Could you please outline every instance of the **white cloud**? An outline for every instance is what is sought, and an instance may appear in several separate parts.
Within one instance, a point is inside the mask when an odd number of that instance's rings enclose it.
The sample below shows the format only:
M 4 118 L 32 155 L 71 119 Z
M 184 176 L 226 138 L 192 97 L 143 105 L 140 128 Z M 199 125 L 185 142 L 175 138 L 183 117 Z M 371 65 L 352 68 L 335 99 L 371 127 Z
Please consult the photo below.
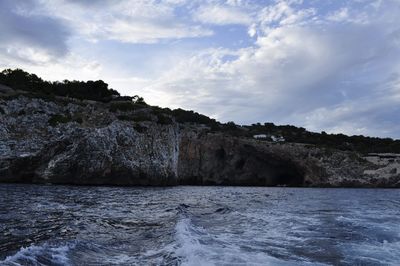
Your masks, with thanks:
M 334 21 L 344 21 L 348 20 L 349 16 L 349 12 L 348 8 L 342 8 L 340 9 L 335 11 L 327 16 L 327 19 Z
M 6 61 L 12 62 L 16 61 L 20 63 L 26 63 L 33 64 L 44 65 L 51 62 L 51 61 L 55 60 L 52 54 L 45 49 L 41 49 L 40 47 L 27 47 L 24 45 L 16 44 L 12 43 L 7 45 L 0 45 L 0 50 L 2 50 L 1 56 L 3 63 Z
M 203 23 L 214 24 L 219 25 L 240 24 L 247 25 L 251 24 L 252 20 L 251 16 L 247 13 L 240 9 L 233 6 L 216 4 L 216 5 L 201 6 L 198 10 L 195 11 L 194 15 L 194 19 Z M 238 3 L 231 3 L 232 5 L 236 5 Z
M 209 36 L 214 33 L 210 30 L 197 25 L 189 25 L 184 21 L 180 21 L 179 17 L 175 15 L 174 8 L 182 4 L 182 1 L 164 1 L 160 2 L 156 1 L 139 0 L 133 1 L 124 0 L 105 2 L 104 1 L 91 3 L 74 1 L 56 0 L 52 1 L 43 1 L 43 9 L 38 9 L 39 13 L 53 14 L 54 17 L 62 19 L 74 28 L 75 33 L 80 33 L 83 37 L 93 41 L 104 40 L 113 40 L 131 43 L 154 43 L 164 39 L 176 39 Z
M 237 50 L 213 49 L 198 54 L 190 58 L 184 58 L 172 69 L 168 71 L 153 84 L 146 87 L 145 92 L 152 102 L 166 106 L 182 107 L 202 112 L 225 121 L 233 120 L 242 123 L 270 121 L 307 126 L 311 130 L 326 130 L 330 132 L 343 132 L 349 134 L 364 134 L 400 136 L 396 112 L 400 111 L 399 79 L 389 79 L 394 75 L 400 75 L 398 64 L 400 57 L 400 48 L 396 43 L 397 24 L 386 16 L 385 21 L 379 17 L 386 15 L 387 9 L 378 9 L 379 14 L 370 14 L 368 24 L 354 21 L 344 27 L 339 23 L 327 23 L 325 18 L 315 19 L 315 12 L 307 10 L 296 10 L 285 2 L 278 2 L 277 5 L 264 9 L 260 16 L 261 22 L 253 30 L 260 33 L 254 46 Z
M 116 1 L 85 0 L 28 0 L 9 13 L 10 5 L 15 6 L 15 1 L 5 0 L 0 2 L 0 53 L 0 67 L 20 67 L 51 80 L 70 79 L 102 79 L 121 92 L 128 94 L 139 94 L 152 104 L 193 109 L 225 121 L 233 120 L 239 123 L 272 122 L 304 126 L 312 130 L 399 137 L 400 81 L 400 27 L 397 21 L 400 4 L 397 0 L 376 1 L 372 0 L 347 1 L 339 6 L 321 8 L 316 1 L 286 0 L 275 0 L 268 3 L 243 0 L 158 0 Z M 216 25 L 229 25 L 236 30 L 236 26 L 245 26 L 250 37 L 242 43 L 241 48 L 229 48 L 233 38 L 244 38 L 243 33 L 227 32 L 225 36 L 212 36 L 221 30 Z M 210 36 L 198 42 L 193 41 L 183 42 L 179 39 Z M 160 43 L 157 45 L 124 45 L 120 43 Z
M 193 37 L 209 36 L 214 33 L 210 30 L 206 30 L 199 27 L 192 26 L 191 28 L 184 25 L 178 24 L 172 26 L 168 25 L 153 24 L 148 22 L 132 22 L 125 20 L 114 20 L 111 24 L 104 27 L 105 36 L 101 37 L 104 38 L 129 43 L 155 43 L 162 39 L 177 39 Z
M 299 23 L 303 22 L 316 14 L 316 10 L 314 8 L 302 9 L 297 9 L 291 6 L 293 3 L 298 5 L 298 2 L 283 1 L 279 1 L 274 5 L 270 5 L 262 9 L 259 15 L 259 19 L 262 26 L 270 28 L 276 25 L 301 24 Z
M 103 79 L 106 81 L 103 76 L 103 68 L 101 64 L 95 60 L 90 60 L 84 59 L 80 56 L 74 53 L 70 53 L 62 59 L 64 60 L 51 61 L 45 64 L 24 64 L 23 67 L 24 70 L 36 74 L 44 79 L 54 81 L 67 79 L 72 80 L 92 80 Z M 21 68 L 21 63 L 8 61 L 7 65 L 0 66 L 4 68 Z
M 54 19 L 49 16 L 38 16 L 30 12 L 35 5 L 34 1 L 30 0 L 22 2 L 16 1 L 4 0 L 0 2 L 0 57 L 5 61 L 13 61 L 43 64 L 51 61 L 68 53 L 68 49 L 66 43 L 70 33 L 66 26 L 59 21 Z

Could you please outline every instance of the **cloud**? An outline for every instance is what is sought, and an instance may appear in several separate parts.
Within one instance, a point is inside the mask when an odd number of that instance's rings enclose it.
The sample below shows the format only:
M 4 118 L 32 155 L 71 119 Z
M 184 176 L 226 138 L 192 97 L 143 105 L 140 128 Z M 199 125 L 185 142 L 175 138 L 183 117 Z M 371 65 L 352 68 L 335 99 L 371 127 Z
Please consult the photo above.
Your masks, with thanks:
M 84 59 L 79 55 L 74 53 L 69 53 L 61 59 L 63 60 L 56 60 L 49 62 L 45 64 L 28 64 L 22 65 L 21 63 L 13 61 L 6 62 L 0 59 L 0 69 L 9 68 L 22 68 L 26 71 L 37 74 L 39 76 L 47 80 L 58 81 L 66 79 L 73 80 L 96 80 L 101 79 L 106 82 L 108 81 L 105 76 L 105 72 L 102 65 L 98 61 L 94 60 Z
M 298 1 L 278 1 L 275 5 L 271 5 L 263 8 L 259 14 L 259 19 L 262 26 L 268 28 L 277 24 L 279 25 L 298 24 L 306 22 L 313 16 L 316 14 L 316 10 L 314 8 L 302 9 L 297 9 L 293 7 L 291 3 L 302 3 Z
M 34 63 L 42 64 L 63 56 L 68 53 L 67 40 L 70 33 L 67 27 L 59 21 L 48 16 L 39 16 L 29 13 L 35 6 L 35 1 L 25 1 L 25 2 L 5 0 L 0 2 L 0 56 L 3 61 L 11 61 L 15 60 L 21 62 Z
M 247 25 L 251 24 L 252 20 L 251 16 L 247 13 L 236 7 L 227 5 L 221 5 L 217 4 L 213 5 L 202 6 L 194 12 L 194 19 L 203 23 L 219 25 L 240 24 Z
M 164 106 L 193 109 L 224 121 L 234 120 L 238 123 L 271 122 L 304 126 L 311 130 L 400 137 L 400 62 L 400 27 L 398 21 L 399 0 L 317 1 L 285 0 L 261 1 L 239 0 L 136 0 L 94 1 L 62 0 L 34 0 L 20 1 L 2 0 L 0 4 L 0 67 L 22 67 L 48 79 L 102 79 L 123 93 L 143 95 L 149 103 Z
M 127 43 L 156 43 L 162 40 L 166 40 L 209 36 L 213 34 L 212 30 L 188 23 L 175 14 L 175 9 L 181 5 L 183 1 L 151 1 L 139 0 L 133 1 L 123 0 L 104 2 L 106 1 L 80 1 L 70 0 L 68 1 L 58 0 L 44 3 L 45 9 L 40 12 L 53 14 L 55 18 L 60 18 L 65 21 L 74 28 L 75 32 L 85 38 L 92 41 L 111 40 L 119 41 Z
M 155 43 L 165 39 L 173 39 L 192 38 L 204 36 L 209 36 L 214 33 L 210 30 L 206 30 L 196 26 L 188 27 L 182 24 L 168 25 L 157 24 L 149 22 L 140 22 L 138 21 L 132 22 L 126 19 L 117 19 L 104 27 L 104 36 L 98 36 L 106 39 L 115 40 L 128 43 Z
M 348 8 L 345 7 L 335 11 L 327 16 L 327 19 L 334 21 L 347 21 L 349 18 L 349 12 Z
M 390 5 L 383 6 L 371 13 L 363 23 L 356 21 L 348 21 L 345 27 L 339 22 L 332 22 L 330 17 L 320 16 L 316 19 L 317 14 L 309 9 L 303 10 L 296 9 L 286 2 L 279 1 L 276 5 L 265 8 L 260 14 L 256 29 L 259 34 L 254 45 L 236 50 L 216 49 L 207 50 L 189 58 L 183 58 L 173 69 L 168 71 L 153 84 L 146 88 L 148 95 L 162 95 L 163 100 L 156 103 L 194 109 L 225 121 L 233 120 L 242 123 L 273 121 L 278 123 L 302 125 L 316 131 L 343 132 L 350 134 L 368 134 L 400 137 L 398 129 L 399 119 L 397 115 L 400 103 L 399 90 L 399 68 L 400 52 L 398 28 L 396 21 L 392 19 Z M 361 9 L 360 14 L 366 11 Z

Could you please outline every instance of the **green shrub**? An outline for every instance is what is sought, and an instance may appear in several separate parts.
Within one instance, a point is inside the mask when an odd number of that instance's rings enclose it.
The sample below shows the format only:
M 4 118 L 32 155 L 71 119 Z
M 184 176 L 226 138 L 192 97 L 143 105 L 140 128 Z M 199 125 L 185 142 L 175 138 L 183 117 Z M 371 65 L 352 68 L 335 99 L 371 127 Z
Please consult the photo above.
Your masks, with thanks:
M 179 109 L 172 110 L 172 114 L 175 118 L 177 122 L 182 123 L 194 123 L 210 125 L 217 123 L 215 119 L 212 119 L 206 116 L 193 111 L 187 111 L 179 108 Z
M 48 121 L 49 124 L 54 127 L 58 125 L 58 124 L 67 123 L 72 121 L 72 118 L 69 116 L 65 116 L 57 114 L 55 115 L 53 115 Z
M 52 95 L 76 98 L 81 99 L 109 102 L 115 97 L 119 96 L 118 92 L 112 89 L 108 88 L 108 84 L 101 80 L 84 82 L 82 81 L 71 81 L 65 80 L 61 82 L 51 82 L 43 80 L 34 74 L 28 73 L 20 69 L 7 69 L 0 72 L 0 83 L 8 86 L 16 90 L 21 90 L 46 95 Z
M 158 120 L 157 123 L 163 125 L 168 125 L 173 123 L 173 120 L 168 116 L 162 114 L 158 114 L 157 117 Z
M 145 133 L 147 131 L 147 127 L 144 127 L 137 124 L 136 124 L 133 126 L 136 131 L 140 133 Z
M 31 98 L 38 98 L 43 100 L 47 102 L 52 102 L 56 101 L 56 99 L 55 95 L 42 93 L 43 92 L 30 92 L 22 94 L 26 97 Z
M 152 121 L 151 117 L 149 115 L 143 114 L 134 114 L 132 115 L 118 115 L 117 117 L 119 120 L 126 121 L 142 122 L 143 121 Z
M 120 120 L 125 121 L 134 121 L 133 116 L 125 115 L 119 115 L 116 117 Z
M 26 114 L 25 110 L 22 110 L 18 112 L 18 116 L 22 116 Z
M 83 121 L 82 117 L 77 117 L 72 120 L 78 123 L 81 124 L 83 123 Z
M 152 119 L 150 115 L 146 114 L 135 114 L 137 115 L 133 116 L 133 121 L 137 122 L 148 121 L 152 121 Z
M 143 104 L 139 104 L 131 102 L 120 102 L 116 101 L 118 102 L 111 102 L 109 109 L 111 112 L 115 112 L 119 111 L 126 112 L 138 110 L 142 109 L 146 107 L 147 106 Z

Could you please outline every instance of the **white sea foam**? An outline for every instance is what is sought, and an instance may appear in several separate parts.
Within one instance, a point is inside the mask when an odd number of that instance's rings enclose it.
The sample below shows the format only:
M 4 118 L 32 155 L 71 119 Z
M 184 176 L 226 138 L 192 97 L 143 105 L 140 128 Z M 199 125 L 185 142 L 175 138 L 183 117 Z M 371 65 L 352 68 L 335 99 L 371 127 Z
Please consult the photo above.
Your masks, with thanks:
M 22 247 L 16 254 L 6 257 L 4 261 L 0 261 L 1 266 L 2 265 L 45 265 L 49 263 L 53 265 L 70 265 L 70 261 L 67 255 L 71 248 L 75 247 L 75 243 L 69 243 L 69 244 L 58 246 L 52 246 L 45 244 L 40 246 L 32 245 L 28 247 Z M 42 260 L 47 262 L 41 262 Z
M 180 246 L 178 248 L 175 252 L 178 256 L 183 258 L 185 265 L 214 265 L 211 260 L 209 260 L 210 254 L 204 254 L 207 253 L 206 248 L 202 246 L 200 242 L 199 231 L 198 229 L 195 231 L 190 222 L 190 218 L 185 218 L 180 220 L 179 220 L 176 226 L 176 237 L 178 242 Z
M 125 254 L 118 254 L 120 255 L 111 256 L 107 258 L 104 258 L 104 264 L 109 265 L 134 265 L 138 264 L 138 259 L 135 257 L 129 256 Z
M 366 242 L 355 244 L 347 245 L 343 245 L 345 259 L 359 260 L 368 261 L 372 264 L 374 263 L 378 264 L 389 265 L 399 265 L 400 251 L 400 242 L 396 241 L 394 242 L 390 242 L 384 239 L 381 243 L 373 242 Z
M 176 226 L 176 238 L 178 245 L 175 254 L 182 259 L 182 265 L 192 266 L 204 265 L 208 266 L 209 265 L 296 265 L 296 262 L 283 261 L 268 255 L 264 252 L 253 252 L 245 250 L 239 246 L 234 244 L 234 239 L 225 238 L 227 235 L 212 235 L 203 228 L 197 227 L 193 224 L 189 218 L 184 218 L 179 220 Z M 302 262 L 302 265 L 307 263 Z

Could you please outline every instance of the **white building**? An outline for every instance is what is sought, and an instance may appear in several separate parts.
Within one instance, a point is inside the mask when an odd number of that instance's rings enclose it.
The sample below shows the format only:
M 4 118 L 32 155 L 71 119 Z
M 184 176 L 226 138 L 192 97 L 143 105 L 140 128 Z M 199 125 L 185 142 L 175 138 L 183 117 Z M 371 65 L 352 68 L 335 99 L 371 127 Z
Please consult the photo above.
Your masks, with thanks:
M 271 136 L 272 141 L 277 142 L 283 142 L 286 140 L 281 136 Z
M 267 135 L 265 134 L 257 134 L 259 135 L 254 135 L 253 138 L 258 139 L 266 139 L 267 137 Z
M 274 142 L 284 142 L 285 140 L 282 136 L 278 136 L 263 134 L 256 134 L 258 135 L 253 135 L 253 138 L 258 139 L 270 139 Z

